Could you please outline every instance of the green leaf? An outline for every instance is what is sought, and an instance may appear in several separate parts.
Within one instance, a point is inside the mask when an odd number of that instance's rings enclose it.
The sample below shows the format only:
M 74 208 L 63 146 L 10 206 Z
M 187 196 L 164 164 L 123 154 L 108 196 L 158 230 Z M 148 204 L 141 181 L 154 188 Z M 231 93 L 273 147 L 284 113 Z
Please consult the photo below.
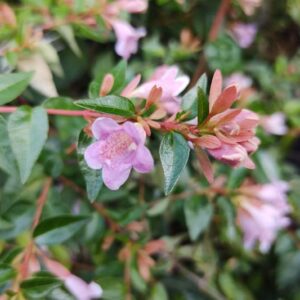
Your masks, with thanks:
M 207 78 L 206 74 L 203 74 L 192 89 L 191 89 L 183 96 L 182 101 L 182 109 L 186 111 L 190 111 L 190 115 L 189 115 L 188 119 L 192 119 L 196 117 L 197 115 L 197 99 L 198 91 L 199 87 L 206 95 L 207 87 Z
M 56 30 L 57 30 L 62 37 L 66 42 L 71 49 L 75 55 L 80 56 L 82 55 L 81 51 L 76 41 L 74 34 L 73 28 L 69 25 L 64 25 L 62 26 L 58 26 Z
M 213 213 L 213 208 L 210 202 L 206 198 L 205 196 L 193 196 L 185 201 L 184 210 L 186 223 L 188 228 L 189 235 L 192 241 L 195 241 L 203 231 L 207 228 L 210 223 Z
M 163 284 L 159 283 L 156 283 L 153 287 L 151 291 L 150 300 L 169 300 L 167 292 Z
M 32 77 L 33 73 L 32 72 L 26 73 L 28 72 L 20 72 L 22 73 L 0 74 L 0 105 L 3 105 L 13 100 L 23 92 L 29 83 Z
M 88 217 L 79 215 L 75 216 L 71 215 L 61 215 L 54 217 L 48 218 L 39 223 L 34 231 L 33 235 L 37 243 L 41 245 L 58 244 L 72 237 L 76 232 L 80 230 L 83 225 L 87 222 Z
M 168 208 L 170 201 L 170 199 L 168 198 L 166 198 L 160 201 L 152 207 L 151 208 L 147 210 L 147 215 L 151 217 L 155 217 L 155 216 L 163 214 L 164 211 Z
M 198 125 L 200 125 L 204 122 L 207 117 L 209 113 L 209 105 L 208 98 L 205 92 L 200 88 L 198 88 L 197 106 L 198 110 Z
M 89 94 L 90 98 L 95 98 L 99 97 L 99 94 L 100 88 L 102 84 L 104 76 L 109 73 L 113 75 L 114 79 L 114 83 L 112 88 L 110 92 L 110 94 L 120 94 L 122 90 L 125 86 L 126 80 L 126 75 L 127 63 L 125 60 L 121 60 L 115 67 L 110 70 L 107 70 L 100 75 L 96 80 L 92 81 L 89 87 Z M 103 66 L 100 67 L 103 68 Z
M 251 294 L 250 290 L 248 290 L 246 286 L 242 285 L 242 283 L 234 279 L 232 275 L 224 272 L 219 275 L 219 284 L 227 299 L 236 300 L 241 300 L 239 299 L 248 300 L 252 300 L 254 299 L 252 295 Z
M 89 110 L 93 110 L 99 112 L 123 116 L 126 117 L 131 117 L 135 115 L 135 108 L 133 103 L 128 99 L 124 97 L 118 96 L 114 96 L 110 95 L 112 96 L 107 96 L 94 99 L 86 100 L 79 100 L 75 102 L 75 104 L 81 107 Z
M 41 107 L 32 108 L 25 106 L 21 107 L 15 112 L 10 115 L 8 122 L 8 131 L 12 149 L 18 165 L 21 180 L 22 184 L 26 182 L 34 165 L 38 158 L 47 138 L 48 132 L 48 119 L 47 112 Z
M 49 277 L 45 276 L 40 276 L 42 277 L 37 277 L 26 280 L 22 282 L 20 286 L 24 293 L 27 297 L 27 299 L 44 299 L 44 297 L 48 295 L 53 290 L 56 288 L 60 287 L 62 285 L 61 281 L 54 277 L 50 276 Z
M 125 60 L 122 60 L 112 69 L 111 73 L 114 77 L 114 84 L 111 91 L 112 94 L 117 94 L 121 91 L 125 84 L 126 76 L 127 63 Z
M 1 169 L 8 174 L 14 174 L 17 169 L 16 163 L 14 157 L 9 140 L 7 128 L 7 123 L 4 118 L 0 116 L 0 138 L 1 136 L 0 143 L 0 169 Z
M 88 167 L 88 166 L 84 158 L 84 153 L 86 149 L 93 141 L 93 139 L 87 136 L 83 130 L 82 130 L 79 136 L 77 149 L 79 165 L 81 171 L 83 175 L 85 180 L 88 199 L 92 202 L 96 199 L 100 191 L 103 184 L 102 175 L 102 174 L 101 170 L 94 170 Z
M 174 187 L 180 176 L 180 175 L 184 168 L 188 160 L 189 156 L 190 149 L 186 141 L 181 134 L 173 132 L 165 135 L 160 145 L 159 153 L 164 173 L 165 179 L 165 185 L 164 190 L 166 195 L 170 193 Z
M 10 280 L 15 277 L 16 273 L 16 272 L 10 265 L 6 264 L 0 263 L 0 285 Z

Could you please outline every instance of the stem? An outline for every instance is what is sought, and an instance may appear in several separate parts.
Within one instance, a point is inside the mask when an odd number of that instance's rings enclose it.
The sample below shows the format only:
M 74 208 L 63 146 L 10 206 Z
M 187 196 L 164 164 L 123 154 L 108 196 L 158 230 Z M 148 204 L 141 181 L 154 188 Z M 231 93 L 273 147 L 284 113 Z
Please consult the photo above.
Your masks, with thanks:
M 211 42 L 215 40 L 216 40 L 217 37 L 222 23 L 228 11 L 230 6 L 231 0 L 222 0 L 212 25 L 209 34 L 209 41 Z
M 211 27 L 208 38 L 209 41 L 212 42 L 218 37 L 218 34 L 222 23 L 230 7 L 231 0 L 222 0 L 218 10 Z M 206 61 L 205 56 L 201 53 L 199 58 L 197 67 L 195 71 L 189 87 L 190 88 L 192 88 L 196 83 L 200 77 L 201 75 L 205 70 L 206 65 Z
M 225 300 L 225 297 L 222 295 L 216 290 L 210 287 L 210 286 L 206 279 L 200 277 L 196 274 L 187 269 L 187 268 L 180 263 L 179 262 L 175 262 L 175 265 L 179 271 L 197 286 L 199 290 L 205 293 L 209 296 L 216 300 Z
M 43 189 L 37 201 L 37 206 L 32 225 L 32 233 L 38 224 L 42 213 L 42 211 L 44 206 L 46 202 L 50 187 L 51 187 L 52 182 L 52 178 L 47 178 L 43 187 Z M 31 240 L 25 251 L 23 261 L 20 266 L 20 274 L 21 280 L 23 280 L 27 278 L 30 261 L 32 254 L 34 246 L 34 244 L 33 240 Z
M 102 114 L 95 112 L 84 110 L 73 110 L 55 109 L 47 109 L 47 113 L 50 115 L 54 115 L 71 116 L 91 117 L 98 117 L 102 115 Z M 19 108 L 15 106 L 8 107 L 4 106 L 0 106 L 0 113 L 12 113 L 14 112 Z

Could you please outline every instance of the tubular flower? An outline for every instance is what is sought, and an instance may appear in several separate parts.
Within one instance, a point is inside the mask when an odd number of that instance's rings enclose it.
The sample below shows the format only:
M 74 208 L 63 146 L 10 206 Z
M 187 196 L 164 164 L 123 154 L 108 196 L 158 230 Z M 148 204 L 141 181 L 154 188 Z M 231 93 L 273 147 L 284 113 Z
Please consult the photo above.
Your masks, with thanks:
M 266 132 L 276 135 L 282 135 L 286 134 L 288 129 L 285 123 L 285 118 L 286 120 L 284 113 L 278 112 L 271 115 L 262 117 L 260 120 L 260 124 Z
M 84 155 L 88 166 L 93 169 L 102 169 L 102 176 L 105 185 L 112 190 L 117 190 L 128 178 L 132 168 L 139 173 L 147 173 L 152 171 L 154 164 L 152 156 L 149 150 L 145 147 L 146 135 L 144 130 L 140 124 L 127 121 L 121 125 L 109 118 L 98 118 L 92 125 L 92 133 L 96 140 L 96 141 L 87 148 Z
M 252 169 L 256 167 L 249 157 L 249 154 L 253 153 L 257 148 L 259 144 L 259 140 L 255 136 L 255 129 L 259 121 L 258 115 L 246 109 L 232 109 L 230 108 L 237 98 L 237 88 L 233 86 L 228 87 L 222 92 L 222 77 L 220 72 L 218 69 L 214 75 L 210 90 L 209 101 L 209 114 L 203 126 L 204 132 L 208 132 L 216 137 L 220 142 L 217 148 L 218 143 L 214 143 L 214 147 L 205 147 L 211 155 L 217 159 L 234 167 L 241 166 Z
M 178 76 L 179 70 L 177 66 L 171 66 L 163 65 L 158 67 L 148 81 L 141 85 L 133 91 L 131 96 L 139 98 L 147 99 L 151 91 L 154 86 L 160 87 L 162 90 L 162 94 L 160 99 L 160 103 L 164 109 L 168 112 L 172 114 L 177 113 L 180 109 L 181 100 L 178 96 L 187 86 L 189 83 L 189 79 L 186 75 L 182 75 Z
M 286 194 L 288 190 L 288 183 L 281 181 L 260 185 L 252 185 L 246 184 L 239 189 L 239 194 L 235 199 L 238 206 L 237 215 L 237 223 L 241 228 L 244 234 L 244 244 L 245 248 L 250 249 L 254 247 L 257 240 L 261 252 L 267 252 L 275 239 L 278 231 L 279 230 L 288 226 L 290 222 L 289 218 L 285 215 L 290 212 L 290 207 L 288 203 Z
M 256 36 L 257 30 L 257 26 L 254 24 L 236 23 L 232 26 L 231 31 L 233 36 L 236 41 L 241 48 L 246 48 L 250 47 L 254 40 Z
M 138 49 L 138 40 L 146 35 L 146 30 L 143 28 L 136 28 L 132 27 L 129 23 L 125 21 L 120 19 L 120 14 L 124 11 L 128 13 L 141 13 L 145 12 L 148 6 L 147 1 L 143 0 L 119 0 L 107 4 L 104 11 L 103 16 L 109 26 L 113 26 L 112 27 L 116 35 L 117 42 L 115 48 L 117 54 L 125 59 L 129 59 L 131 55 L 136 53 Z
M 136 29 L 132 27 L 129 23 L 122 21 L 118 20 L 114 20 L 116 21 L 113 21 L 112 26 L 115 32 L 117 38 L 117 42 L 115 48 L 116 53 L 122 57 L 126 59 L 129 59 L 131 55 L 136 53 L 138 49 L 138 40 L 146 35 L 146 32 L 144 28 L 138 28 Z
M 58 262 L 51 260 L 47 258 L 44 258 L 44 262 L 48 270 L 59 278 L 64 282 L 65 287 L 69 290 L 72 295 L 74 295 L 77 300 L 89 300 L 101 297 L 103 292 L 101 287 L 95 282 L 87 283 L 80 278 L 71 273 L 71 272 Z

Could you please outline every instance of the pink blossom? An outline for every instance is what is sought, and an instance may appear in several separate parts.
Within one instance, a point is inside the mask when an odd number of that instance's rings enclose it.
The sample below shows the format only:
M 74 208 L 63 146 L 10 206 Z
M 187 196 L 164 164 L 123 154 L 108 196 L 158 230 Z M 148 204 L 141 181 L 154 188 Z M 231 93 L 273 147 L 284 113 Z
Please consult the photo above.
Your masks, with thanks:
M 73 274 L 61 264 L 57 262 L 44 257 L 44 262 L 48 270 L 59 278 L 63 281 L 66 288 L 75 296 L 77 300 L 89 300 L 101 297 L 103 292 L 101 287 L 95 282 L 87 283 L 78 277 Z
M 116 53 L 125 59 L 129 59 L 131 55 L 136 53 L 138 49 L 138 40 L 146 35 L 146 32 L 144 28 L 138 28 L 136 29 L 133 27 L 128 23 L 124 21 L 119 20 L 115 20 L 112 22 L 112 26 L 114 30 L 116 35 L 117 41 L 115 48 Z
M 177 66 L 172 66 L 162 65 L 156 69 L 154 73 L 147 82 L 138 87 L 132 94 L 131 96 L 139 98 L 147 99 L 151 91 L 154 86 L 161 87 L 162 89 L 162 95 L 160 99 L 160 103 L 166 110 L 168 112 L 172 114 L 177 113 L 180 109 L 181 100 L 178 96 L 187 86 L 189 83 L 189 78 L 185 75 L 179 75 L 179 70 Z
M 239 93 L 242 91 L 251 87 L 253 82 L 251 78 L 241 73 L 237 72 L 232 74 L 231 75 L 224 79 L 224 86 L 227 87 L 233 85 L 235 85 Z
M 241 48 L 248 48 L 253 42 L 256 36 L 257 30 L 257 26 L 254 24 L 236 23 L 232 26 L 231 31 L 233 36 L 236 41 Z
M 288 226 L 290 222 L 289 218 L 285 215 L 290 212 L 290 207 L 287 201 L 286 193 L 288 190 L 288 186 L 286 182 L 279 181 L 263 185 L 245 185 L 238 190 L 239 194 L 235 199 L 238 205 L 237 218 L 237 223 L 241 228 L 244 233 L 244 244 L 245 248 L 249 249 L 254 247 L 257 240 L 259 244 L 260 251 L 264 252 L 268 251 L 271 245 L 275 239 L 278 231 L 279 230 Z
M 286 134 L 288 129 L 286 125 L 285 124 L 285 117 L 284 113 L 278 112 L 269 116 L 265 116 L 261 118 L 260 123 L 262 127 L 263 127 L 265 131 L 271 134 L 278 135 L 282 135 Z
M 90 145 L 86 150 L 84 156 L 89 167 L 93 169 L 102 169 L 102 175 L 105 185 L 112 190 L 117 190 L 128 178 L 132 168 L 139 173 L 147 173 L 152 171 L 154 164 L 152 156 L 149 150 L 145 147 L 146 135 L 144 130 L 140 124 L 127 121 L 122 126 L 112 119 L 108 118 L 97 118 L 92 126 L 92 132 L 97 141 Z
M 232 109 L 230 108 L 237 98 L 237 90 L 235 86 L 231 86 L 222 91 L 222 77 L 220 71 L 216 71 L 214 75 L 210 90 L 209 101 L 209 115 L 204 125 L 205 130 L 212 133 L 219 139 L 220 143 L 219 147 L 210 148 L 206 147 L 210 154 L 217 159 L 234 167 L 244 166 L 244 167 L 252 169 L 256 167 L 248 155 L 257 150 L 259 141 L 255 136 L 255 129 L 259 120 L 258 115 L 246 109 Z

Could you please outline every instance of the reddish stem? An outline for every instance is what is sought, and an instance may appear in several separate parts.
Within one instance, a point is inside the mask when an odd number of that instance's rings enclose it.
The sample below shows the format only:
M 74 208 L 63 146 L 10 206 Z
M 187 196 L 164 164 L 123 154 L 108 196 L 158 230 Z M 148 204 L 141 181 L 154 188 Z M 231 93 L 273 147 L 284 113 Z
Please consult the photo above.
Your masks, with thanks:
M 213 41 L 216 40 L 217 37 L 222 23 L 230 6 L 231 0 L 222 0 L 212 25 L 209 34 L 209 41 Z
M 102 115 L 100 113 L 84 110 L 74 110 L 54 109 L 47 109 L 47 113 L 51 115 L 73 116 L 90 117 L 98 117 Z M 19 108 L 15 106 L 8 107 L 4 106 L 0 106 L 0 113 L 12 113 L 14 112 Z

